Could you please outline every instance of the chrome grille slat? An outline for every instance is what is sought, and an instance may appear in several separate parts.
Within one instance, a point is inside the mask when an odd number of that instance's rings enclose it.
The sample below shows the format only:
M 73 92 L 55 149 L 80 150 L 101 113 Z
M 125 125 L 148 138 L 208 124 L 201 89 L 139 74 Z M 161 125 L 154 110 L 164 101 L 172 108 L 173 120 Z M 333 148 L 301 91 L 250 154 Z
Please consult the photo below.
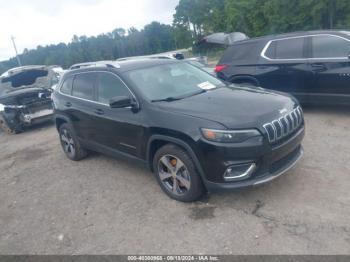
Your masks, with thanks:
M 297 107 L 291 112 L 278 119 L 276 119 L 271 122 L 264 124 L 263 126 L 268 135 L 268 139 L 270 143 L 274 143 L 280 140 L 294 132 L 294 131 L 302 125 L 303 121 L 303 113 L 301 107 Z

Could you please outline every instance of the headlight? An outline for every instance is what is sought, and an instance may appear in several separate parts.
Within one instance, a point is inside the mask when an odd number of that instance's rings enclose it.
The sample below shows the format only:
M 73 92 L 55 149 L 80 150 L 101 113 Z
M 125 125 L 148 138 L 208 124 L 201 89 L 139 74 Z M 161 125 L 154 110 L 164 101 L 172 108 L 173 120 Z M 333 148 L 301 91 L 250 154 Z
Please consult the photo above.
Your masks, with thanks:
M 217 130 L 202 128 L 201 131 L 204 138 L 210 141 L 225 143 L 237 143 L 242 142 L 250 138 L 254 137 L 261 136 L 260 132 L 259 131 L 255 129 L 239 130 Z

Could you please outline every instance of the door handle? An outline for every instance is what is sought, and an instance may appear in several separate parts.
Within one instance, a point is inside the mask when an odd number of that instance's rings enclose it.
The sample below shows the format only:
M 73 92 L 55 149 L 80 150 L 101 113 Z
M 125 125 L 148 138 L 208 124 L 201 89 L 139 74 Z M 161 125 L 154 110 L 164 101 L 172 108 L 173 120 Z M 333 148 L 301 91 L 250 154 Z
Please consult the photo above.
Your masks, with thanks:
M 99 115 L 103 115 L 104 113 L 105 112 L 101 109 L 96 109 L 95 112 L 95 114 Z
M 69 102 L 66 102 L 65 105 L 67 107 L 71 107 L 73 105 Z

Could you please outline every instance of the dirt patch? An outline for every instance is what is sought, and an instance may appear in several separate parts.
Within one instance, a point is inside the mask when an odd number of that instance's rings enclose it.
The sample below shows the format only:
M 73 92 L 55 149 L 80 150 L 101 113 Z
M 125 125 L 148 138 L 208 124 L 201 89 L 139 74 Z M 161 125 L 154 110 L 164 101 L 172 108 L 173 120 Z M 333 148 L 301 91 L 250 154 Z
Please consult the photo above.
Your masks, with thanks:
M 216 208 L 217 207 L 211 206 L 197 206 L 190 208 L 191 213 L 190 216 L 191 219 L 196 220 L 211 219 L 215 217 L 214 212 Z
M 13 152 L 15 153 L 8 154 L 0 158 L 0 160 L 10 160 L 10 159 L 16 162 L 29 162 L 34 161 L 40 159 L 46 155 L 46 150 L 39 148 L 33 148 L 35 149 L 28 148 L 22 149 L 24 150 Z

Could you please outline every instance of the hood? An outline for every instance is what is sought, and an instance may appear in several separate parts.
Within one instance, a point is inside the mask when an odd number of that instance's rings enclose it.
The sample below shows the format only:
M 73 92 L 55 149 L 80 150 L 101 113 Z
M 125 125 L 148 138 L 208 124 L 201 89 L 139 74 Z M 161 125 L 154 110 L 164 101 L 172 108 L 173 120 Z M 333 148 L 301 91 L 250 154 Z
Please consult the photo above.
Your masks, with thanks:
M 12 92 L 26 88 L 44 88 L 48 89 L 52 86 L 52 82 L 57 78 L 54 74 L 54 71 L 47 69 L 49 68 L 38 66 L 30 66 L 26 67 L 15 68 L 10 70 L 4 73 L 0 78 L 0 96 L 6 95 L 8 93 L 12 93 Z
M 180 100 L 169 102 L 162 102 L 158 104 L 162 109 L 170 111 L 217 122 L 230 129 L 251 128 L 261 128 L 264 124 L 282 116 L 297 106 L 297 102 L 290 96 L 274 92 L 263 90 L 237 87 L 233 88 L 228 88 L 224 87 L 208 91 L 204 93 Z

